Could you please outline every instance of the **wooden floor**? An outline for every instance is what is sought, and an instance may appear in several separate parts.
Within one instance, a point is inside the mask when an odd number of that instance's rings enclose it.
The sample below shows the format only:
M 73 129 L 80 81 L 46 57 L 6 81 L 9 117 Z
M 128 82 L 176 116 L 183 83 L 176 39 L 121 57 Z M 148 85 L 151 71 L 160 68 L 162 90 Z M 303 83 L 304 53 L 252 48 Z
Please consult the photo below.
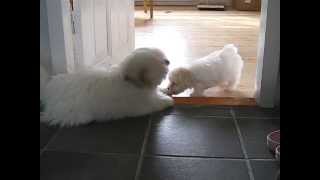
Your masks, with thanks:
M 142 7 L 137 6 L 135 14 L 135 44 L 136 48 L 143 47 L 157 47 L 162 49 L 166 54 L 171 63 L 170 69 L 184 64 L 206 55 L 221 48 L 228 43 L 232 43 L 238 46 L 240 55 L 242 56 L 245 62 L 241 82 L 237 91 L 227 93 L 214 88 L 206 91 L 205 96 L 214 97 L 227 97 L 250 98 L 254 96 L 255 88 L 254 88 L 256 73 L 256 65 L 257 47 L 259 28 L 260 16 L 260 12 L 254 12 L 234 11 L 230 10 L 226 11 L 198 11 L 196 8 L 190 7 L 159 6 L 155 8 L 153 21 L 149 19 L 150 15 L 143 12 Z M 188 91 L 177 96 L 186 98 L 190 92 Z M 168 82 L 166 79 L 161 86 L 165 86 Z

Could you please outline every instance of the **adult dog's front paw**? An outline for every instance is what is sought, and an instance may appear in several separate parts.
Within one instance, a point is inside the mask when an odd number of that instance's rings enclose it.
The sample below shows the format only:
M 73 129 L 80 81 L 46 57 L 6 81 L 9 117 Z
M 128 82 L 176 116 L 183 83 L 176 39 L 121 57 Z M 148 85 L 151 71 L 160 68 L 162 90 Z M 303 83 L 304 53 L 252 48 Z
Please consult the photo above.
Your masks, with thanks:
M 174 105 L 174 102 L 173 98 L 169 97 L 168 95 L 167 98 L 164 100 L 166 105 L 169 107 Z
M 171 97 L 167 96 L 165 96 L 161 98 L 159 104 L 163 110 L 164 109 L 170 107 L 174 105 L 174 101 Z
M 169 95 L 167 94 L 169 93 L 167 88 L 159 88 L 159 92 L 160 92 L 165 95 Z

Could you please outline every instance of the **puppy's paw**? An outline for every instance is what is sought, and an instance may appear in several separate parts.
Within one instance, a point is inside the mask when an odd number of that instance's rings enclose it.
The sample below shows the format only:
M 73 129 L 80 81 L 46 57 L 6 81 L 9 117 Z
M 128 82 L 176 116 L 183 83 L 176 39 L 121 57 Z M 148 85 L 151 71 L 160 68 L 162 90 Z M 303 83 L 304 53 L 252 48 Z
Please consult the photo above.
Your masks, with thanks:
M 235 88 L 226 88 L 222 90 L 225 92 L 230 93 L 231 93 L 235 91 L 237 89 Z
M 234 86 L 229 86 L 229 87 L 225 89 L 228 91 L 235 91 L 239 88 L 238 87 L 237 85 L 232 85 Z
M 200 97 L 204 96 L 203 93 L 204 92 L 195 92 L 195 91 L 191 93 L 190 96 L 193 97 Z

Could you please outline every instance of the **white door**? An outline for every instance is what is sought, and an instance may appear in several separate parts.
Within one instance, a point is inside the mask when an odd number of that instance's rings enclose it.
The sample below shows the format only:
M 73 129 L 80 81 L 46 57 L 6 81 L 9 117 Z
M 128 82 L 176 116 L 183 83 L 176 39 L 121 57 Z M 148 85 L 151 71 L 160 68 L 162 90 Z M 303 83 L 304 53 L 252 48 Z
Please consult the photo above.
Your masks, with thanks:
M 78 70 L 84 68 L 91 67 L 99 63 L 109 66 L 119 62 L 134 49 L 134 0 L 69 0 L 73 6 L 71 9 L 72 13 L 74 31 L 73 34 L 74 48 L 75 68 Z

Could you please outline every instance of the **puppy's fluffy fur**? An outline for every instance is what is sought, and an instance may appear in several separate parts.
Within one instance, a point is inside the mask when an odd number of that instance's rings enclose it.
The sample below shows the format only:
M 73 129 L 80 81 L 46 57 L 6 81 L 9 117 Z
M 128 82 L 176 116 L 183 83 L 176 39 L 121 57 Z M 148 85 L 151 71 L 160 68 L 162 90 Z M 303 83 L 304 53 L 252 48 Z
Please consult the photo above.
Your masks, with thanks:
M 53 125 L 69 126 L 73 126 L 82 124 L 86 124 L 95 120 L 102 121 L 144 115 L 153 112 L 162 110 L 174 104 L 172 98 L 162 93 L 157 87 L 166 75 L 168 70 L 168 66 L 169 62 L 164 54 L 159 49 L 149 48 L 141 48 L 136 50 L 117 66 L 113 66 L 109 71 L 95 70 L 85 71 L 73 74 L 63 74 L 52 77 L 42 90 L 43 94 L 41 98 L 44 102 L 45 107 L 41 120 Z M 40 68 L 40 72 L 43 73 L 43 69 Z
M 233 44 L 229 44 L 224 46 L 222 50 L 216 51 L 212 53 L 207 56 L 202 58 L 195 61 L 187 67 L 180 67 L 173 70 L 169 73 L 169 78 L 170 82 L 167 90 L 167 94 L 178 94 L 189 88 L 193 88 L 193 92 L 190 96 L 203 96 L 203 92 L 207 89 L 215 86 L 219 86 L 227 90 L 232 90 L 236 89 L 239 83 L 241 76 L 243 65 L 243 61 L 238 52 L 237 48 Z

